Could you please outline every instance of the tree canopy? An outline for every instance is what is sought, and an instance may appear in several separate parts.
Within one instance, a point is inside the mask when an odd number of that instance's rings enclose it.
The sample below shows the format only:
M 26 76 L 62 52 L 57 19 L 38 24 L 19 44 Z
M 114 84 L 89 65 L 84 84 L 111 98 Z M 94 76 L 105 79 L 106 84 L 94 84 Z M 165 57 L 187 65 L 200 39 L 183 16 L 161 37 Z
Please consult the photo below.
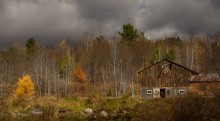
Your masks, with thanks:
M 136 37 L 139 37 L 140 34 L 139 33 L 137 30 L 138 29 L 135 29 L 133 25 L 129 23 L 128 24 L 124 24 L 123 27 L 123 31 L 121 32 L 119 32 L 119 34 L 122 38 L 124 40 L 128 42 L 133 42 Z
M 175 59 L 175 53 L 173 49 L 171 49 L 168 51 L 169 52 L 165 54 L 165 59 L 172 61 L 176 60 Z
M 26 41 L 25 47 L 26 45 L 26 53 L 28 57 L 28 58 L 32 56 L 34 56 L 38 53 L 37 52 L 38 49 L 36 40 L 32 37 L 30 38 Z

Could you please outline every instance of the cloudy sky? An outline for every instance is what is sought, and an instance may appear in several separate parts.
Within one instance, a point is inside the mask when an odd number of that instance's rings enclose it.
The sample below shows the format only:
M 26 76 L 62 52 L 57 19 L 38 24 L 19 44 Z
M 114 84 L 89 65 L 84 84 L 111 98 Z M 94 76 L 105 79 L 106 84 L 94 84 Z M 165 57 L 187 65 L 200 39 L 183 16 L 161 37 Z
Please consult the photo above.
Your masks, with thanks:
M 63 39 L 69 38 L 72 39 L 77 38 L 87 33 L 96 34 L 100 32 L 105 35 L 113 35 L 120 31 L 123 24 L 128 23 L 132 23 L 139 31 L 143 31 L 149 38 L 162 37 L 160 36 L 176 33 L 184 36 L 191 27 L 198 33 L 212 33 L 220 30 L 220 0 L 0 0 L 0 48 L 6 47 L 13 41 L 26 41 L 29 37 L 34 36 L 39 42 L 48 44 L 55 43 Z

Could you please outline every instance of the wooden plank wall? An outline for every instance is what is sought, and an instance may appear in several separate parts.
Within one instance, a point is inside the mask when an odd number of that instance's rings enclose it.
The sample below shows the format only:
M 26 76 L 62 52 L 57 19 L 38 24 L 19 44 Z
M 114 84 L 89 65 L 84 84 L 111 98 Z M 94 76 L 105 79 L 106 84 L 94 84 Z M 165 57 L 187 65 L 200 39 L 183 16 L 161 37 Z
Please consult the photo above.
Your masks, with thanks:
M 151 67 L 140 73 L 140 79 L 139 77 L 142 86 L 153 87 L 176 87 L 187 86 L 188 84 L 188 80 L 189 80 L 191 76 L 191 72 L 182 68 L 178 66 L 173 64 L 172 65 L 171 70 L 167 73 L 161 73 L 161 69 L 162 69 L 161 65 L 168 64 L 172 64 L 167 61 L 162 61 L 162 62 L 155 65 Z

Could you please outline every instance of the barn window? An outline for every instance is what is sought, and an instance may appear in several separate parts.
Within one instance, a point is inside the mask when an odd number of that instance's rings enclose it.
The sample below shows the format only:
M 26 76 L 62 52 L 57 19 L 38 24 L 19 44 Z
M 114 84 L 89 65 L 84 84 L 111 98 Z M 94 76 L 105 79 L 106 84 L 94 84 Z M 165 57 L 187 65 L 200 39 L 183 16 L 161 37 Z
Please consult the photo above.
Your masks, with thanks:
M 147 90 L 147 94 L 152 94 L 152 90 Z
M 185 92 L 185 90 L 179 90 L 179 94 L 184 94 Z

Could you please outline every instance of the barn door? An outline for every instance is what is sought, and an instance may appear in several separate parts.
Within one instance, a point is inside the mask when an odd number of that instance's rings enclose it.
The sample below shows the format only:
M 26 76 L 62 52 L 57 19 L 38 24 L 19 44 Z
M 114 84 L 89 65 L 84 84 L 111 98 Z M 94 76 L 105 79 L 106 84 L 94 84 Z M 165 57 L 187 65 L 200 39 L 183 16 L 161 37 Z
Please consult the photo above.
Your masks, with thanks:
M 153 91 L 153 98 L 159 98 L 160 96 L 160 89 L 158 88 L 154 88 Z
M 166 92 L 165 88 L 161 88 L 160 91 L 160 96 L 161 98 L 165 98 L 166 96 Z

